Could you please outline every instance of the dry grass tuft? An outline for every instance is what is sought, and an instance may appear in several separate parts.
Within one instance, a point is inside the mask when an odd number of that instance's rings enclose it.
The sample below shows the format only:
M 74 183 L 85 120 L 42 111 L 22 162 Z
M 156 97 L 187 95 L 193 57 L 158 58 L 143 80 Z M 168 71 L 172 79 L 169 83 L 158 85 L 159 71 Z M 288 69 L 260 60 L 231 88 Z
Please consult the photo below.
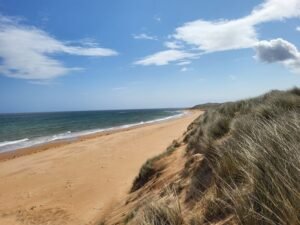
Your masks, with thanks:
M 150 202 L 146 202 L 142 208 L 138 211 L 131 223 L 131 224 L 146 225 L 180 225 L 184 224 L 184 222 L 179 202 L 177 196 L 174 194 L 170 194 L 163 197 L 153 197 Z

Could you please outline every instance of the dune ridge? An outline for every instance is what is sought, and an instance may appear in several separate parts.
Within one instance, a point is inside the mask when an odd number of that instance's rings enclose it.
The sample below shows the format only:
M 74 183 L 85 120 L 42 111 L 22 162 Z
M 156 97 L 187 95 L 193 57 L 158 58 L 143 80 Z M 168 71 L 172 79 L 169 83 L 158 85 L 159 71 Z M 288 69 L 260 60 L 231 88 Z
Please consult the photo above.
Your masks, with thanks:
M 223 224 L 236 225 L 296 225 L 300 224 L 300 122 L 300 89 L 295 88 L 287 91 L 272 91 L 256 98 L 220 104 L 207 104 L 203 106 L 206 112 L 191 123 L 184 135 L 167 148 L 165 152 L 148 160 L 141 168 L 132 186 L 131 193 L 97 224 L 170 225 L 219 225 Z M 203 105 L 198 105 L 195 109 L 201 109 Z

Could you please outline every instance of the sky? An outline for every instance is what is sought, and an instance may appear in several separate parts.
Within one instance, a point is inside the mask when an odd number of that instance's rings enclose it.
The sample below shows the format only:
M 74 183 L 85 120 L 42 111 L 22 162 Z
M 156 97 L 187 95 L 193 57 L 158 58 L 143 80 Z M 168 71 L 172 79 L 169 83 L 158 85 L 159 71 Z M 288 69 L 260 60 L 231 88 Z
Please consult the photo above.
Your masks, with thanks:
M 300 53 L 298 49 L 300 45 L 300 0 L 212 0 L 208 1 L 190 0 L 111 0 L 107 1 L 91 0 L 87 1 L 77 0 L 0 0 L 0 113 L 56 111 L 91 110 L 153 108 L 187 107 L 206 102 L 223 102 L 256 96 L 272 89 L 284 90 L 300 85 Z

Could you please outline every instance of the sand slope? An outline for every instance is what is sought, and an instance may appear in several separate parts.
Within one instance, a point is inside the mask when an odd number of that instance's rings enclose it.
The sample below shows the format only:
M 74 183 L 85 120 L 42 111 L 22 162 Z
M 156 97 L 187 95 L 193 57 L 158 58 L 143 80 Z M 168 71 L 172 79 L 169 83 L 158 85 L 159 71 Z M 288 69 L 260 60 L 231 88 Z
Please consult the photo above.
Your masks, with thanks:
M 182 118 L 161 123 L 149 125 L 128 130 L 86 139 L 69 144 L 53 146 L 47 150 L 13 159 L 0 162 L 0 225 L 45 225 L 75 225 L 92 224 L 113 204 L 128 191 L 134 178 L 138 173 L 140 166 L 149 158 L 160 153 L 175 139 L 181 136 L 191 122 L 198 116 L 200 112 L 194 112 Z

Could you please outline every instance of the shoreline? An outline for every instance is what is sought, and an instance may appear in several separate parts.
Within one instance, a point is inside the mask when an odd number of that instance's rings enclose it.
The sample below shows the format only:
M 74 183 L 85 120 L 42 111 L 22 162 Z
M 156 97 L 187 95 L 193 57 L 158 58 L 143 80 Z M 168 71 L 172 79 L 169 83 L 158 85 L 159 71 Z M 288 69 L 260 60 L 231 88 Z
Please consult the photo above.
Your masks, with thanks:
M 137 124 L 129 124 L 123 125 L 119 127 L 113 127 L 105 129 L 104 130 L 88 134 L 85 134 L 69 138 L 60 139 L 47 142 L 26 147 L 19 148 L 17 149 L 0 152 L 0 162 L 13 159 L 27 155 L 33 154 L 48 150 L 48 149 L 62 147 L 73 143 L 80 142 L 91 139 L 103 136 L 109 135 L 120 132 L 127 131 L 141 127 L 148 126 L 153 124 L 157 124 L 166 122 L 182 118 L 187 116 L 194 111 L 186 109 L 187 110 L 182 110 L 182 113 L 177 114 L 173 116 L 165 117 L 150 121 L 135 123 Z
M 31 149 L 24 153 L 22 157 L 16 157 L 10 160 L 0 161 L 0 175 L 1 179 L 0 194 L 0 224 L 20 225 L 33 224 L 62 224 L 69 225 L 96 224 L 110 207 L 124 198 L 130 189 L 133 181 L 145 161 L 165 151 L 174 139 L 181 138 L 190 123 L 194 121 L 202 112 L 196 111 L 177 119 L 154 123 L 105 134 L 88 136 L 72 142 L 46 146 L 35 150 Z

